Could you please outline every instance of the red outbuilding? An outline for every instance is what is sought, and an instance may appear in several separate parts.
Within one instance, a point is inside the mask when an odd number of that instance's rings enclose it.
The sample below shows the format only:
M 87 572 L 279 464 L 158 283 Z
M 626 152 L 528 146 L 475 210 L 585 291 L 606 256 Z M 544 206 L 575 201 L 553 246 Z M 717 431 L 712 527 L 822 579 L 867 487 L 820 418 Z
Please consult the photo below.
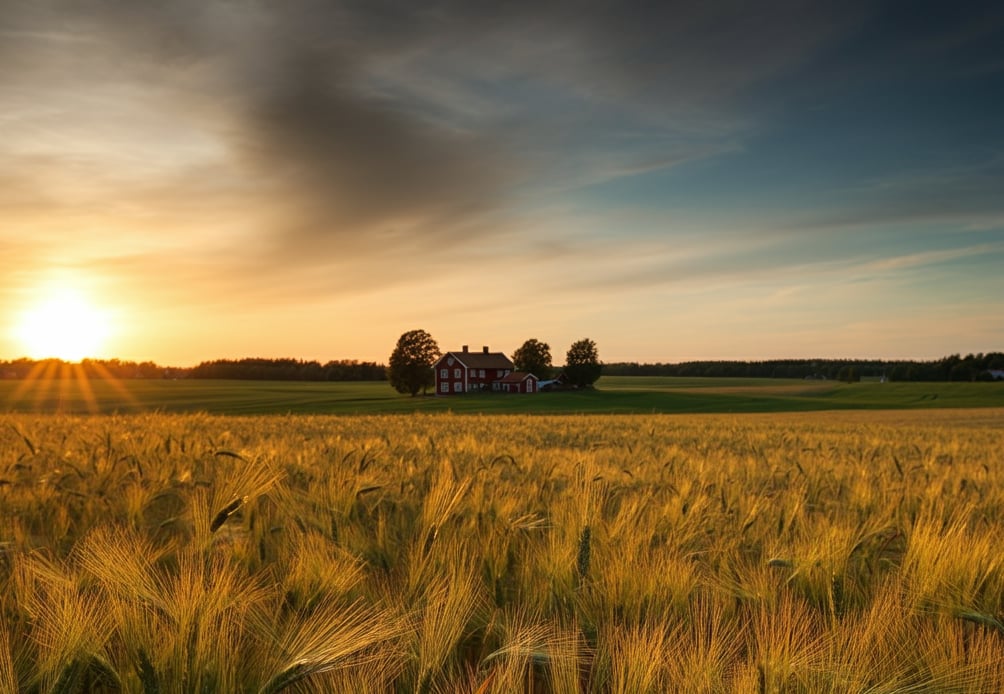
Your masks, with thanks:
M 525 372 L 514 371 L 503 378 L 499 383 L 502 392 L 523 393 L 535 393 L 539 392 L 539 380 L 534 374 Z

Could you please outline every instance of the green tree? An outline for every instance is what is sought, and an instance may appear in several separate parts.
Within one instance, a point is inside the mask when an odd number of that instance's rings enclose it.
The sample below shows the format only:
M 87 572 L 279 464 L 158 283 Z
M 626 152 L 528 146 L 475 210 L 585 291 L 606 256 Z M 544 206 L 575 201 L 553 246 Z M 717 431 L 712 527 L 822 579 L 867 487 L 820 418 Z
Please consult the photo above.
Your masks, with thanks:
M 859 369 L 855 366 L 845 365 L 838 371 L 837 378 L 840 381 L 850 383 L 860 382 L 861 378 Z
M 587 338 L 573 343 L 567 352 L 564 372 L 567 380 L 570 384 L 581 387 L 590 386 L 600 377 L 602 368 L 595 343 Z
M 412 330 L 401 335 L 389 359 L 388 378 L 391 385 L 400 393 L 409 393 L 413 396 L 435 383 L 433 365 L 441 355 L 438 345 L 431 335 L 423 330 Z
M 534 338 L 526 340 L 513 354 L 512 358 L 517 371 L 532 373 L 540 379 L 547 379 L 551 371 L 552 359 L 549 345 Z

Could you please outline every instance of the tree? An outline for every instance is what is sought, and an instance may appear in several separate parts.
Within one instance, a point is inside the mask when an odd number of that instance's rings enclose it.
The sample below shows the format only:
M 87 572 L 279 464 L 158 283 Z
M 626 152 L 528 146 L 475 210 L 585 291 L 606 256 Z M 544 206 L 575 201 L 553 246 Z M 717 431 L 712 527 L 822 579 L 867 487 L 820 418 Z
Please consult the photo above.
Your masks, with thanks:
M 566 356 L 566 363 L 564 371 L 566 379 L 570 384 L 581 387 L 590 386 L 599 378 L 602 368 L 595 343 L 587 337 L 572 344 Z
M 526 340 L 513 354 L 512 358 L 517 371 L 533 373 L 539 379 L 548 379 L 551 369 L 552 359 L 549 345 L 534 338 Z
M 441 355 L 438 345 L 429 333 L 422 330 L 412 330 L 401 335 L 389 359 L 388 376 L 391 385 L 400 393 L 408 393 L 412 396 L 434 384 L 433 364 Z
M 856 366 L 849 365 L 845 365 L 838 371 L 837 380 L 848 383 L 855 383 L 861 381 L 861 377 L 860 372 Z

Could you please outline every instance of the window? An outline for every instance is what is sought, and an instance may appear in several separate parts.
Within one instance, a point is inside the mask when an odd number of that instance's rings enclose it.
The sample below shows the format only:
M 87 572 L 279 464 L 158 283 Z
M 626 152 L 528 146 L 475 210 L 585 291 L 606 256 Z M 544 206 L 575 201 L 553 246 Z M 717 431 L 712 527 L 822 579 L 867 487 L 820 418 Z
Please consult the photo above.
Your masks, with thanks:
M 448 365 L 451 366 L 453 365 L 455 361 L 453 357 L 449 357 L 447 361 L 448 361 Z
M 497 370 L 497 377 L 501 378 L 504 374 L 503 375 L 503 370 Z
M 476 377 L 477 373 L 476 374 L 476 369 L 469 369 L 469 371 L 468 373 L 470 377 Z
M 479 377 L 481 378 L 485 378 L 485 371 L 484 369 L 480 369 L 479 373 Z
M 454 382 L 454 390 L 457 394 L 462 392 L 462 383 L 458 382 Z
M 447 379 L 448 377 L 448 369 L 443 368 L 445 369 L 441 369 L 440 374 L 440 378 L 443 379 Z
M 440 387 L 440 391 L 443 393 L 448 393 L 449 391 L 448 387 L 448 383 L 444 382 L 441 382 Z
M 461 378 L 461 371 L 459 368 L 455 368 L 457 369 L 454 369 L 454 378 Z

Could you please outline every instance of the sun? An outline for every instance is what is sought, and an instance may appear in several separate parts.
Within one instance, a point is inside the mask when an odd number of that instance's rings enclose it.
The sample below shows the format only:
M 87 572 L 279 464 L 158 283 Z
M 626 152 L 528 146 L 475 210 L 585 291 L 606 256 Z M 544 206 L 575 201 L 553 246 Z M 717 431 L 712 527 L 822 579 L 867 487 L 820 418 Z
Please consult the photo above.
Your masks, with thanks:
M 84 292 L 70 288 L 61 287 L 47 290 L 35 304 L 25 310 L 15 330 L 15 334 L 30 358 L 36 359 L 57 358 L 65 361 L 76 362 L 87 357 L 95 357 L 103 348 L 110 333 L 111 326 L 108 312 L 96 306 Z

